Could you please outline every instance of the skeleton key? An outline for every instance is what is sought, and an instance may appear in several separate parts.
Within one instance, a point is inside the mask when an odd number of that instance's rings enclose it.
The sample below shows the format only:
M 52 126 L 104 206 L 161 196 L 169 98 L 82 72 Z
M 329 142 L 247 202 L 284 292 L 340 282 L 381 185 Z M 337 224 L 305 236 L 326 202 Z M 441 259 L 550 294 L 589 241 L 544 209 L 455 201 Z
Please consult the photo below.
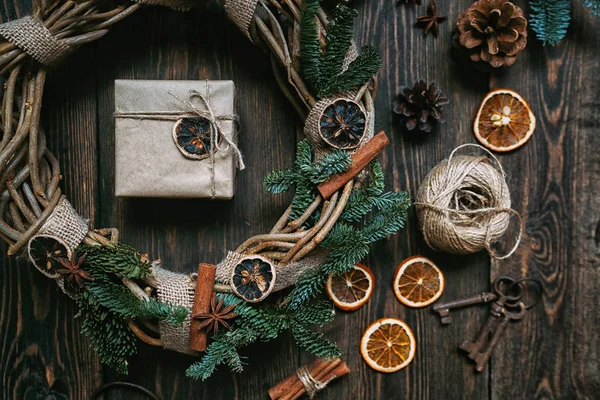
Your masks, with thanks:
M 506 328 L 511 320 L 516 321 L 522 319 L 526 312 L 526 308 L 525 303 L 521 302 L 517 305 L 519 308 L 518 312 L 513 312 L 509 311 L 505 308 L 503 308 L 502 313 L 503 314 L 499 323 L 489 343 L 486 348 L 485 352 L 477 354 L 474 360 L 476 363 L 476 371 L 481 372 L 487 364 L 491 355 L 501 338 Z
M 486 322 L 479 332 L 474 342 L 466 340 L 460 344 L 459 348 L 469 353 L 468 356 L 470 359 L 474 360 L 486 343 L 491 334 L 496 330 L 505 311 L 504 306 L 507 297 L 501 297 L 493 303 L 490 309 L 488 318 Z
M 484 292 L 479 294 L 469 297 L 446 302 L 437 304 L 433 306 L 433 311 L 438 313 L 441 319 L 441 322 L 443 325 L 450 324 L 453 318 L 449 315 L 451 309 L 459 308 L 477 304 L 481 304 L 490 302 L 496 300 L 499 296 L 494 292 Z

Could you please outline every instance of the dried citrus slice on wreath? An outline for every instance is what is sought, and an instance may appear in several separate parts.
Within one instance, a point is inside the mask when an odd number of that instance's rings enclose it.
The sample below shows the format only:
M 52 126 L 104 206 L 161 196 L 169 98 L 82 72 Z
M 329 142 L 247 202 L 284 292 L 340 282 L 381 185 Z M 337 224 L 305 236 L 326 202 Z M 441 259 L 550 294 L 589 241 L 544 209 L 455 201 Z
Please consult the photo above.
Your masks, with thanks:
M 407 306 L 415 308 L 419 308 L 427 306 L 433 303 L 442 295 L 445 285 L 444 277 L 440 269 L 430 260 L 423 256 L 413 256 L 403 261 L 397 268 L 394 278 L 393 288 L 396 296 L 400 302 Z
M 360 349 L 362 357 L 370 367 L 379 372 L 390 373 L 398 371 L 404 368 L 413 360 L 416 349 L 416 342 L 412 331 L 404 321 L 393 318 L 383 318 L 373 323 L 367 328 L 362 337 Z
M 499 152 L 507 152 L 520 147 L 529 140 L 535 129 L 536 125 L 536 119 L 526 101 L 517 93 L 508 89 L 497 89 L 487 94 L 481 104 L 474 122 L 474 132 L 477 139 L 486 147 L 491 150 Z
M 367 267 L 361 264 L 356 264 L 351 270 L 344 273 L 345 274 L 335 276 L 331 274 L 327 281 L 326 289 L 329 296 L 337 307 L 343 310 L 350 311 L 358 309 L 368 301 L 373 291 L 374 283 L 374 277 L 372 271 Z

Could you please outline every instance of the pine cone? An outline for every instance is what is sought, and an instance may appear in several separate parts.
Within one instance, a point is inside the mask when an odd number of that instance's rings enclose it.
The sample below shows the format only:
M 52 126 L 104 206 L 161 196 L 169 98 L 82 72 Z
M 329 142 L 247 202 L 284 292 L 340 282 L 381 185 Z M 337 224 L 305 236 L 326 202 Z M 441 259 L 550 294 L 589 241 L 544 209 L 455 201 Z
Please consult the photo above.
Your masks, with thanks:
M 525 48 L 527 43 L 527 22 L 521 8 L 506 0 L 480 0 L 475 3 L 460 16 L 457 23 L 458 30 L 454 36 L 455 45 L 465 47 L 468 51 L 472 60 L 476 62 L 482 61 L 488 63 L 495 68 L 512 65 L 516 61 L 517 53 Z
M 415 82 L 413 88 L 403 87 L 394 105 L 393 111 L 397 114 L 407 117 L 406 128 L 411 131 L 418 127 L 421 131 L 428 132 L 432 130 L 433 124 L 436 120 L 443 124 L 444 120 L 442 113 L 443 106 L 449 103 L 447 97 L 437 86 L 435 82 L 432 81 L 428 89 L 426 81 L 420 79 Z

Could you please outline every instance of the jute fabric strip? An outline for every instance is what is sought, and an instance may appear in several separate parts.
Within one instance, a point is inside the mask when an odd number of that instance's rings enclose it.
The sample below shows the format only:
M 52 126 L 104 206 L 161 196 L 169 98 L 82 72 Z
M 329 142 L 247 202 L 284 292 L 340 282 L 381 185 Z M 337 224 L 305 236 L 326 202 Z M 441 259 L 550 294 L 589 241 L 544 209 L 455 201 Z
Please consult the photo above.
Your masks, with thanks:
M 276 281 L 273 291 L 279 291 L 296 284 L 299 278 L 308 271 L 319 267 L 323 261 L 325 253 L 321 252 L 315 252 L 310 256 L 302 259 L 296 262 L 285 264 L 276 264 Z M 217 266 L 216 281 L 229 285 L 233 269 L 242 259 L 252 255 L 245 255 L 233 252 L 229 252 L 225 259 Z
M 342 98 L 354 99 L 358 92 L 356 91 L 349 91 L 344 93 L 339 93 L 332 97 L 325 98 L 318 101 L 311 110 L 305 122 L 304 131 L 305 137 L 310 141 L 313 146 L 316 159 L 321 159 L 331 147 L 323 141 L 319 131 L 319 122 L 321 115 L 326 108 L 337 99 Z M 368 105 L 367 109 L 364 109 L 366 118 L 366 132 L 358 148 L 353 151 L 361 147 L 373 137 L 374 133 L 374 115 L 372 105 Z M 350 63 L 359 56 L 353 41 L 346 55 L 343 66 L 342 71 L 346 71 Z
M 51 65 L 55 64 L 67 55 L 72 49 L 68 46 L 58 41 L 42 22 L 30 16 L 8 22 L 0 25 L 0 35 L 11 43 L 21 49 L 35 60 L 45 65 Z
M 193 305 L 195 289 L 194 288 L 195 283 L 191 281 L 189 275 L 169 271 L 160 267 L 157 263 L 153 263 L 153 274 L 157 281 L 158 285 L 157 290 L 158 298 L 161 302 L 173 305 L 179 305 L 191 310 Z M 159 330 L 162 343 L 165 348 L 187 354 L 197 355 L 197 353 L 188 347 L 191 322 L 191 312 L 184 322 L 182 326 L 175 326 L 162 322 L 159 323 Z
M 250 30 L 251 24 L 258 4 L 258 0 L 227 0 L 225 4 L 225 9 L 229 17 L 248 38 L 251 39 Z
M 74 209 L 68 201 L 64 199 L 55 208 L 48 219 L 39 230 L 38 234 L 52 235 L 61 239 L 72 249 L 78 247 L 86 236 L 89 230 L 89 221 L 82 218 Z

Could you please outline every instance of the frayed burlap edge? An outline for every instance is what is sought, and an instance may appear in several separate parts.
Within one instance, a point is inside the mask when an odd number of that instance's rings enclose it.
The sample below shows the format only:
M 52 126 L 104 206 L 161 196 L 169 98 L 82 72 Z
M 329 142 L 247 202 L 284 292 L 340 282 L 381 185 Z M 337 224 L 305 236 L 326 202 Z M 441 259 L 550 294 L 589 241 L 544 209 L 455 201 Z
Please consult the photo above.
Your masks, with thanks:
M 153 263 L 153 275 L 157 281 L 157 290 L 158 298 L 161 302 L 172 305 L 182 306 L 191 311 L 190 312 L 181 326 L 175 326 L 162 322 L 159 323 L 159 331 L 164 348 L 191 355 L 198 355 L 199 353 L 189 348 L 189 339 L 191 324 L 191 312 L 193 306 L 195 290 L 195 284 L 190 278 L 188 274 L 177 273 L 169 271 L 160 267 L 157 263 Z
M 27 16 L 22 18 L 4 23 L 0 27 L 0 35 L 8 41 L 24 51 L 27 54 L 37 61 L 45 65 L 53 65 L 62 59 L 73 49 L 56 39 L 54 36 L 42 22 L 30 16 Z
M 226 0 L 225 9 L 229 17 L 248 38 L 252 40 L 250 32 L 251 24 L 258 4 L 258 0 Z

